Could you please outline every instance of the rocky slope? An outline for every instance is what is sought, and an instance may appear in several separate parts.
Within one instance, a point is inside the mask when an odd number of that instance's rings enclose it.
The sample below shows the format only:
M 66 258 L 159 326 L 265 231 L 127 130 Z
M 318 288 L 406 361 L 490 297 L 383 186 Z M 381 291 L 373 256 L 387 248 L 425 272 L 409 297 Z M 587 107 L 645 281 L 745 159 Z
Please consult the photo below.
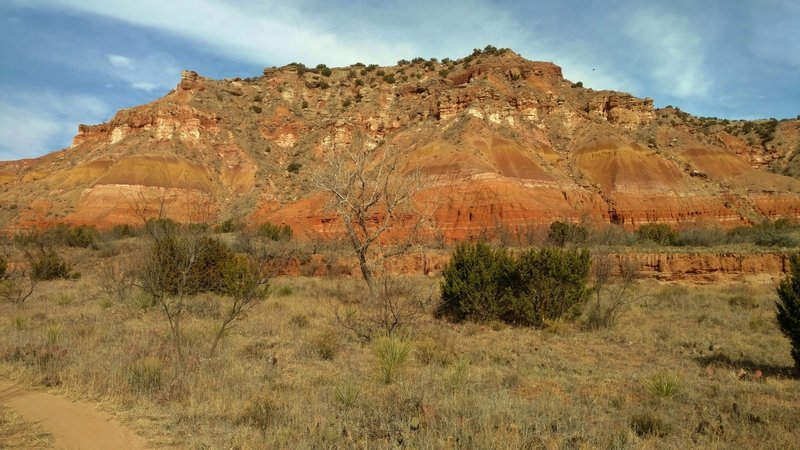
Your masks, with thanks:
M 591 218 L 632 227 L 648 222 L 691 223 L 702 218 L 730 226 L 772 217 L 800 215 L 800 182 L 794 178 L 800 131 L 800 121 L 733 121 L 693 117 L 675 108 L 654 109 L 652 101 L 613 91 L 595 91 L 564 79 L 560 68 L 552 63 L 528 61 L 511 51 L 487 49 L 456 61 L 415 60 L 392 67 L 363 66 L 308 69 L 298 64 L 264 70 L 263 76 L 250 79 L 212 80 L 186 70 L 177 88 L 153 103 L 119 111 L 109 123 L 80 127 L 71 147 L 36 159 L 0 163 L 0 225 L 6 228 L 62 222 L 105 226 L 137 221 L 132 206 L 162 203 L 167 214 L 179 220 L 222 220 L 234 218 L 252 222 L 286 222 L 300 235 L 337 232 L 336 218 L 324 208 L 325 200 L 310 187 L 309 178 L 327 152 L 350 143 L 355 132 L 364 131 L 371 146 L 384 145 L 406 151 L 405 168 L 422 166 L 428 183 L 416 202 L 436 203 L 434 217 L 441 234 L 450 240 L 502 227 L 517 232 L 558 219 Z

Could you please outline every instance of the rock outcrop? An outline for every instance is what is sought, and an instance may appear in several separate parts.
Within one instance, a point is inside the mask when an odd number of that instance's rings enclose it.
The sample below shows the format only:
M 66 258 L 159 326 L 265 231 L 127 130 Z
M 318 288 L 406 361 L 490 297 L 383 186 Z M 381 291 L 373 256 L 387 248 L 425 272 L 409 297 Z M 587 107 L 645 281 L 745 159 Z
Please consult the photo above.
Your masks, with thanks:
M 366 135 L 365 148 L 386 146 L 404 151 L 405 170 L 421 166 L 428 184 L 415 200 L 419 205 L 435 203 L 432 215 L 440 238 L 457 239 L 500 228 L 518 233 L 555 220 L 588 218 L 633 227 L 652 221 L 683 225 L 701 219 L 731 226 L 768 218 L 800 215 L 800 183 L 792 175 L 800 132 L 799 121 L 740 122 L 690 116 L 675 108 L 655 109 L 652 101 L 613 91 L 595 91 L 564 79 L 560 68 L 553 63 L 529 61 L 510 51 L 487 51 L 455 61 L 417 61 L 393 67 L 363 66 L 309 69 L 299 65 L 265 69 L 262 77 L 213 80 L 185 70 L 176 89 L 152 103 L 119 111 L 109 123 L 80 126 L 71 147 L 36 159 L 0 163 L 0 226 L 7 228 L 64 222 L 94 224 L 101 227 L 139 220 L 132 211 L 135 203 L 164 204 L 168 214 L 178 219 L 219 221 L 230 218 L 256 222 L 268 220 L 290 224 L 300 236 L 335 234 L 341 230 L 308 179 L 329 153 L 350 145 L 357 132 Z

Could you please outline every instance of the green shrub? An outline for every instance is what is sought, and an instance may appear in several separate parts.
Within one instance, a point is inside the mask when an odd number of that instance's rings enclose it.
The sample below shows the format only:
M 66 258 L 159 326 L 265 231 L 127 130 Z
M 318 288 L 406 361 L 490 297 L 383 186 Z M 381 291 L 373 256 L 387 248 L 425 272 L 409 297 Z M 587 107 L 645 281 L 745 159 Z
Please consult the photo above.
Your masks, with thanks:
M 726 234 L 720 229 L 716 227 L 694 227 L 682 230 L 674 234 L 671 240 L 671 245 L 678 246 L 710 247 L 722 244 L 726 241 Z
M 78 226 L 76 227 L 67 227 L 65 242 L 68 246 L 86 248 L 94 246 L 94 242 L 97 232 L 94 226 Z
M 796 368 L 800 370 L 800 254 L 795 254 L 790 257 L 790 272 L 787 278 L 782 281 L 777 289 L 779 299 L 776 303 L 777 311 L 777 317 L 782 333 L 790 340 L 792 348 L 791 353 Z
M 0 255 L 0 280 L 4 278 L 5 278 L 7 267 L 8 265 L 6 256 Z
M 512 302 L 510 306 L 511 322 L 525 325 L 542 326 L 545 320 L 553 320 L 563 317 L 574 317 L 578 315 L 579 309 L 587 299 L 589 292 L 585 285 L 588 277 L 591 262 L 589 252 L 584 249 L 563 250 L 552 248 L 544 248 L 540 250 L 530 250 L 521 254 L 517 263 L 517 288 L 520 292 L 511 297 Z
M 583 244 L 588 239 L 588 231 L 587 227 L 583 225 L 560 221 L 555 221 L 550 226 L 547 238 L 549 242 L 556 246 L 563 247 L 568 244 Z
M 793 247 L 798 244 L 797 239 L 791 234 L 797 229 L 797 225 L 788 219 L 782 218 L 774 221 L 765 220 L 764 222 L 751 226 L 744 226 L 731 229 L 727 233 L 726 239 L 728 243 L 753 243 L 760 246 L 777 247 Z
M 113 237 L 117 239 L 128 237 L 134 237 L 138 235 L 138 230 L 130 224 L 120 224 L 113 227 L 110 232 Z
M 580 307 L 588 297 L 588 291 L 585 286 L 590 266 L 589 252 L 585 250 L 565 250 L 553 248 L 526 251 L 515 257 L 503 249 L 492 249 L 482 241 L 475 244 L 461 244 L 455 249 L 451 262 L 445 270 L 441 287 L 442 309 L 456 318 L 483 321 L 500 320 L 520 325 L 542 326 L 545 321 L 577 315 Z
M 643 242 L 650 241 L 657 244 L 664 245 L 671 245 L 675 238 L 675 233 L 669 225 L 657 223 L 649 223 L 641 226 L 635 231 L 639 242 Z
M 287 167 L 287 171 L 291 173 L 298 173 L 300 169 L 302 166 L 302 164 L 297 162 L 291 162 Z
M 30 263 L 31 269 L 31 278 L 35 280 L 51 280 L 60 278 L 69 279 L 70 275 L 69 267 L 62 257 L 52 250 L 44 250 L 37 256 L 31 257 Z
M 467 319 L 487 321 L 499 318 L 508 311 L 508 299 L 515 274 L 515 262 L 505 249 L 493 249 L 482 240 L 474 244 L 466 243 L 459 244 L 454 251 L 451 261 L 443 273 L 444 278 L 441 284 L 441 295 L 443 309 L 460 320 Z
M 216 233 L 230 233 L 240 231 L 244 228 L 244 224 L 236 219 L 227 219 L 219 224 L 215 228 Z
M 291 240 L 293 233 L 291 227 L 288 225 L 276 225 L 269 222 L 266 222 L 259 225 L 256 231 L 257 237 L 267 238 L 274 241 L 287 241 Z

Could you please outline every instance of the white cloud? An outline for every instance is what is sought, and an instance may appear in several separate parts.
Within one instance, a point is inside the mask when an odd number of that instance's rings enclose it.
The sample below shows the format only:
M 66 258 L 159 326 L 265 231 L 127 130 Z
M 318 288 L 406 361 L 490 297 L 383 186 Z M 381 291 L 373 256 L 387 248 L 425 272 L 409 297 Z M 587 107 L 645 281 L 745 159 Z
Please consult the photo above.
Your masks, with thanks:
M 156 84 L 148 82 L 144 82 L 138 81 L 140 82 L 135 82 L 131 83 L 131 87 L 149 92 L 150 92 L 158 88 Z
M 70 145 L 72 137 L 77 133 L 76 123 L 98 123 L 108 118 L 109 110 L 103 101 L 92 96 L 76 95 L 65 95 L 47 91 L 42 92 L 36 91 L 3 90 L 0 95 L 0 160 L 8 160 L 38 156 L 56 149 Z
M 112 54 L 108 56 L 108 60 L 111 65 L 115 67 L 125 68 L 129 68 L 132 66 L 130 58 L 120 55 Z
M 691 25 L 687 19 L 672 14 L 650 10 L 638 10 L 631 18 L 625 31 L 634 44 L 638 44 L 641 53 L 637 56 L 647 65 L 646 69 L 660 90 L 681 98 L 704 98 L 708 96 L 713 85 L 712 73 L 704 67 L 704 54 L 705 50 L 701 36 Z
M 154 53 L 141 58 L 133 58 L 116 54 L 107 55 L 108 64 L 100 65 L 100 68 L 110 76 L 125 82 L 132 88 L 150 92 L 160 89 L 167 89 L 172 87 L 176 84 L 179 77 L 179 68 L 173 58 L 168 55 Z
M 332 7 L 323 13 L 311 2 L 285 2 L 273 0 L 242 0 L 232 1 L 196 0 L 120 0 L 112 2 L 99 2 L 92 0 L 28 0 L 26 7 L 61 8 L 109 17 L 136 25 L 153 28 L 204 44 L 206 48 L 224 56 L 256 64 L 280 64 L 296 61 L 312 64 L 323 62 L 330 65 L 346 65 L 358 61 L 391 64 L 401 58 L 420 56 L 421 50 L 455 52 L 442 55 L 451 57 L 469 53 L 472 47 L 491 43 L 502 46 L 519 43 L 526 27 L 510 14 L 495 6 L 481 1 L 442 2 L 392 5 L 374 5 L 370 3 L 353 6 Z M 403 15 L 399 19 L 391 14 Z

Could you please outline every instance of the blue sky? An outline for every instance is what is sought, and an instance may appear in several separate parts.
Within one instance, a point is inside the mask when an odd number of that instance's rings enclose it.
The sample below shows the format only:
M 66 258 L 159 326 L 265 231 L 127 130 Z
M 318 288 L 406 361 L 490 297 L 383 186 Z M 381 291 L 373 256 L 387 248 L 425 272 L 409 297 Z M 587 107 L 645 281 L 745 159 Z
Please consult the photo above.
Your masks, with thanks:
M 191 69 L 211 78 L 259 76 L 263 68 L 297 61 L 310 65 L 344 66 L 356 62 L 387 64 L 415 57 L 461 57 L 488 44 L 513 49 L 528 59 L 552 61 L 563 67 L 566 78 L 596 89 L 614 89 L 654 99 L 657 106 L 671 104 L 697 115 L 733 118 L 792 118 L 800 114 L 800 0 L 545 1 L 495 1 L 473 0 L 444 1 L 234 0 L 3 0 L 0 4 L 0 161 L 37 156 L 68 146 L 80 123 L 101 123 L 111 118 L 116 110 L 155 100 L 177 85 L 181 69 Z

